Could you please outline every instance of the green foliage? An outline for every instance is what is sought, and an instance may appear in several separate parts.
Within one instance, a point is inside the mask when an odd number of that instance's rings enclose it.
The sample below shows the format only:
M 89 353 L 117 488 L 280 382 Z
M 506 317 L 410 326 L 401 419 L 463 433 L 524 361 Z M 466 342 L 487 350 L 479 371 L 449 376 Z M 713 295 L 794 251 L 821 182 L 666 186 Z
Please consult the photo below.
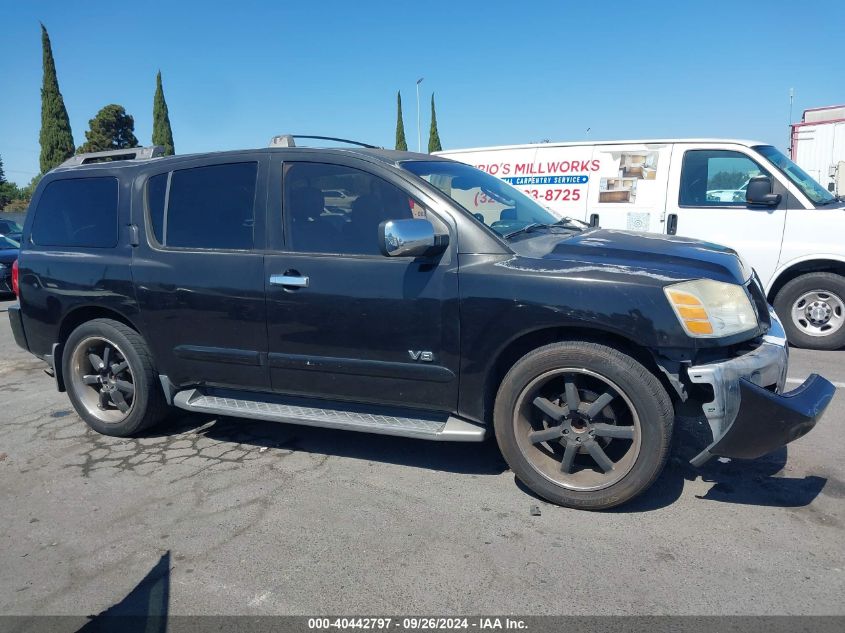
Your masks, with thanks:
M 443 150 L 442 148 L 438 130 L 436 117 L 434 93 L 432 93 L 431 100 L 431 120 L 428 147 L 428 152 L 430 153 Z
M 17 186 L 13 183 L 7 182 L 0 182 L 0 209 L 4 209 L 14 200 L 18 197 L 19 193 Z
M 0 155 L 0 209 L 2 209 L 18 196 L 18 189 L 15 184 L 7 181 L 5 176 L 2 158 Z
M 739 171 L 720 171 L 707 180 L 707 190 L 719 190 L 723 189 L 730 190 L 737 189 L 743 185 L 750 177 L 750 173 Z
M 161 77 L 161 72 L 159 71 L 156 77 L 156 90 L 154 98 L 153 111 L 153 126 L 152 141 L 154 145 L 159 145 L 165 147 L 165 155 L 173 155 L 175 151 L 168 109 L 163 92 Z
M 24 199 L 20 198 L 16 198 L 3 205 L 2 209 L 7 212 L 12 212 L 21 213 L 27 211 L 30 203 L 30 199 L 28 198 Z
M 103 151 L 130 148 L 139 146 L 137 139 L 134 134 L 134 118 L 126 112 L 122 106 L 115 104 L 111 104 L 102 108 L 93 119 L 89 120 L 89 130 L 85 132 L 87 142 L 77 149 L 77 153 Z
M 41 173 L 45 173 L 74 154 L 74 144 L 68 114 L 58 84 L 50 40 L 46 29 L 42 23 L 43 82 L 41 92 L 41 128 L 39 138 L 41 148 L 40 159 Z
M 397 113 L 396 136 L 395 150 L 405 151 L 408 149 L 405 134 L 402 111 L 401 95 L 401 91 L 397 93 Z

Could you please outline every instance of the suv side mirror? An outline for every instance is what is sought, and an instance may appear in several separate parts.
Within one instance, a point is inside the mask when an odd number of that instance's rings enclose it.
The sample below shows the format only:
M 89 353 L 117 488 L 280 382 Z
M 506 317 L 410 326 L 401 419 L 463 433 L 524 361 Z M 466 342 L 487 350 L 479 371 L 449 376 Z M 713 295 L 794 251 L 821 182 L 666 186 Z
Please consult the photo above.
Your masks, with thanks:
M 425 219 L 415 218 L 383 221 L 379 225 L 379 246 L 383 255 L 393 257 L 414 257 L 435 255 L 443 252 L 448 244 L 448 236 L 436 235 L 432 223 Z
M 777 206 L 781 200 L 781 195 L 772 193 L 772 181 L 770 177 L 761 175 L 751 178 L 748 183 L 746 191 L 746 203 L 752 205 Z

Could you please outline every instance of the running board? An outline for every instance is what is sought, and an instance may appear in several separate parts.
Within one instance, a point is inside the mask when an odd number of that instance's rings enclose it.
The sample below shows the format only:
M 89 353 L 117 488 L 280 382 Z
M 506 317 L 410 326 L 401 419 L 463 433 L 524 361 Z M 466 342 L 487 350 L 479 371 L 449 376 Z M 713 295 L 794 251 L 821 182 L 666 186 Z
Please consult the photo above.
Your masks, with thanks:
M 225 390 L 190 389 L 175 393 L 172 405 L 188 411 L 210 414 L 257 419 L 278 422 L 442 441 L 480 442 L 485 438 L 486 428 L 451 415 L 404 409 L 325 401 L 320 400 Z

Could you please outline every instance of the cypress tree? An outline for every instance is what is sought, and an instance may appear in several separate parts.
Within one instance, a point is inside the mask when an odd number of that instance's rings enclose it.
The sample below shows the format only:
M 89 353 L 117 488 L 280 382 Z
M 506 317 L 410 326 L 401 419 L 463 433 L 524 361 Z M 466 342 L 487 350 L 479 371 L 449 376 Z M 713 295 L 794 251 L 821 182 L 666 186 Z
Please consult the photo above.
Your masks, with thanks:
M 405 134 L 402 111 L 401 94 L 400 90 L 397 94 L 397 113 L 396 136 L 395 150 L 405 151 L 408 149 Z
M 0 211 L 13 199 L 15 193 L 16 187 L 6 181 L 3 165 L 2 156 L 0 156 Z
M 102 108 L 89 123 L 90 129 L 85 132 L 87 142 L 78 149 L 78 153 L 87 152 L 93 152 L 138 147 L 138 142 L 134 134 L 134 118 L 126 112 L 122 106 L 115 104 L 111 104 Z
M 153 107 L 153 126 L 152 141 L 154 145 L 159 145 L 165 148 L 164 155 L 172 155 L 175 153 L 171 126 L 170 122 L 168 109 L 163 92 L 160 69 L 156 77 L 156 88 Z
M 431 102 L 431 116 L 430 133 L 428 147 L 428 152 L 431 153 L 437 151 L 441 151 L 442 149 L 441 143 L 437 126 L 434 93 L 432 93 Z
M 39 139 L 41 148 L 40 159 L 40 167 L 43 174 L 73 155 L 74 151 L 74 144 L 68 114 L 58 84 L 55 65 L 48 33 L 45 27 L 41 23 L 42 39 L 43 67 L 43 81 L 41 93 L 42 103 L 41 113 L 42 117 Z

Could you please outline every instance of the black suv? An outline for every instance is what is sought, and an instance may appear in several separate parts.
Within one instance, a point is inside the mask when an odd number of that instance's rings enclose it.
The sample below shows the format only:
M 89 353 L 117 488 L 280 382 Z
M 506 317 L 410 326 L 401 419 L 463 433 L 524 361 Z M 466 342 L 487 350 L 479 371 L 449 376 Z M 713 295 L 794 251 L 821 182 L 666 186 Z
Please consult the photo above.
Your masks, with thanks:
M 648 488 L 666 463 L 676 407 L 698 405 L 712 428 L 712 441 L 693 461 L 697 466 L 713 455 L 744 458 L 760 457 L 811 430 L 835 392 L 832 384 L 815 374 L 793 392 L 784 394 L 788 354 L 784 333 L 753 272 L 733 250 L 689 239 L 597 229 L 554 215 L 511 186 L 472 167 L 434 156 L 364 147 L 320 149 L 297 147 L 291 137 L 277 137 L 269 148 L 164 158 L 151 148 L 75 157 L 40 180 L 26 221 L 16 275 L 20 303 L 8 311 L 17 343 L 46 361 L 82 419 L 100 433 L 128 437 L 162 420 L 170 405 L 191 411 L 437 440 L 480 441 L 492 430 L 512 471 L 535 493 L 558 504 L 594 509 L 616 506 Z

